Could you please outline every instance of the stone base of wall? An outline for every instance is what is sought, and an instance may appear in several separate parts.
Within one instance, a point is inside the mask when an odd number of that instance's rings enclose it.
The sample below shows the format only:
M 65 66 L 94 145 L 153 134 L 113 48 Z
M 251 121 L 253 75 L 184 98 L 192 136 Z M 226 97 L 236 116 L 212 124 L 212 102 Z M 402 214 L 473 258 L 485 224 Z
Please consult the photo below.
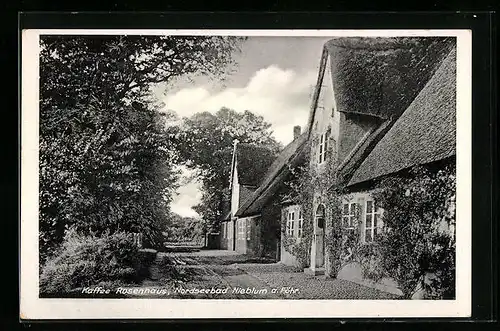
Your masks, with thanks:
M 301 265 L 300 263 L 295 256 L 288 252 L 282 247 L 281 250 L 280 262 L 285 265 L 290 266 L 300 267 Z
M 404 293 L 398 288 L 398 284 L 391 278 L 382 278 L 380 281 L 376 282 L 370 279 L 364 278 L 361 267 L 358 262 L 351 262 L 343 267 L 338 274 L 337 278 L 350 281 L 361 285 L 377 289 L 386 292 L 401 296 Z M 413 300 L 424 299 L 426 294 L 425 290 L 419 285 L 415 289 L 411 298 Z M 429 282 L 436 275 L 429 273 L 425 277 L 425 282 Z
M 402 295 L 402 291 L 398 289 L 396 282 L 389 278 L 383 278 L 380 282 L 375 282 L 372 280 L 363 277 L 361 266 L 357 262 L 353 262 L 344 266 L 340 271 L 337 276 L 337 278 L 350 281 L 361 285 L 377 289 L 386 292 L 398 295 Z
M 320 268 L 316 268 L 313 270 L 310 268 L 305 268 L 304 271 L 305 274 L 315 276 L 321 275 L 325 275 L 325 269 L 322 267 L 318 267 Z

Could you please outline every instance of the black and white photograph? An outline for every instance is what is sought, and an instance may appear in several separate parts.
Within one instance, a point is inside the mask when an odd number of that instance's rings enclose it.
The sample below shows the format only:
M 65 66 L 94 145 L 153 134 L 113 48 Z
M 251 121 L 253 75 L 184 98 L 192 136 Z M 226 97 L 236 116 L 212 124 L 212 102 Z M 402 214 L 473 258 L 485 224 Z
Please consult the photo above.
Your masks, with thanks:
M 314 31 L 188 31 L 24 30 L 23 34 L 21 278 L 21 314 L 35 318 L 164 317 L 271 317 L 468 316 L 470 312 L 470 126 L 470 34 L 462 30 Z

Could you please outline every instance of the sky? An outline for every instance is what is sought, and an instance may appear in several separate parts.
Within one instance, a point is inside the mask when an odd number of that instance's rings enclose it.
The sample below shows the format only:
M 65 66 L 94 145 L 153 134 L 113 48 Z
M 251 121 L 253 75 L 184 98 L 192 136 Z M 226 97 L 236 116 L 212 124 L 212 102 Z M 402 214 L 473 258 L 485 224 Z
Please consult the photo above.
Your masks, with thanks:
M 197 112 L 208 111 L 214 113 L 222 107 L 230 108 L 240 112 L 247 110 L 261 116 L 272 125 L 273 136 L 285 146 L 293 139 L 293 126 L 300 125 L 304 129 L 308 117 L 311 97 L 317 77 L 323 44 L 329 39 L 322 37 L 251 37 L 241 46 L 241 52 L 235 55 L 236 69 L 224 82 L 210 81 L 201 77 L 191 82 L 180 82 L 173 88 L 162 94 L 160 98 L 164 103 L 166 109 L 175 111 L 180 117 L 189 116 Z M 182 216 L 197 217 L 196 212 L 190 208 L 200 202 L 201 194 L 199 184 L 194 180 L 183 182 L 171 205 L 172 211 Z M 190 175 L 186 170 L 185 175 Z

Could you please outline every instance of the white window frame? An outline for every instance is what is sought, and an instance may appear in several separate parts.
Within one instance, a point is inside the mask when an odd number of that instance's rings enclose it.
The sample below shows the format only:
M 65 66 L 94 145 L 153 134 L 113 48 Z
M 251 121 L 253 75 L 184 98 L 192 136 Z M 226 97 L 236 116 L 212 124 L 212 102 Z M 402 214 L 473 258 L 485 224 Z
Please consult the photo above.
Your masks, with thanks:
M 301 209 L 299 209 L 298 212 L 298 219 L 297 236 L 299 238 L 301 238 L 303 234 L 303 214 Z
M 244 240 L 246 237 L 246 219 L 242 219 L 238 220 L 238 240 Z
M 326 152 L 328 144 L 327 143 L 327 135 L 328 134 L 324 133 L 320 135 L 320 140 L 318 148 L 319 148 L 319 158 L 318 163 L 321 164 L 326 161 Z
M 382 220 L 381 221 L 382 212 L 382 208 L 378 207 L 373 199 L 368 199 L 365 203 L 365 210 L 363 220 L 363 243 L 372 243 L 376 241 L 375 235 L 381 230 Z M 368 230 L 371 238 L 368 241 L 367 234 Z M 367 210 L 370 203 L 371 205 L 371 211 Z M 367 226 L 367 221 L 370 220 L 370 226 Z
M 294 232 L 295 214 L 295 210 L 288 210 L 287 215 L 287 235 L 290 236 L 294 236 Z
M 349 231 L 355 231 L 356 223 L 355 225 L 356 217 L 356 207 L 357 203 L 355 202 L 350 201 L 348 202 L 344 202 L 342 205 L 342 228 Z M 347 213 L 344 211 L 346 211 L 345 207 L 347 204 Z
M 251 239 L 251 222 L 248 221 L 250 220 L 246 221 L 245 232 L 246 230 L 246 239 L 247 241 Z

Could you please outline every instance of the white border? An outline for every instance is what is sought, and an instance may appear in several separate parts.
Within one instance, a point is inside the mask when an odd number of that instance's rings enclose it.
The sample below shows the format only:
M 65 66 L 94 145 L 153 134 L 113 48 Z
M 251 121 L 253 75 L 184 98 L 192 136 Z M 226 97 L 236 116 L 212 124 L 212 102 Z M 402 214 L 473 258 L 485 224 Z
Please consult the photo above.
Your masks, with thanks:
M 161 319 L 186 318 L 284 318 L 339 317 L 344 318 L 385 317 L 466 317 L 471 315 L 471 102 L 471 80 L 472 34 L 470 30 L 96 30 L 22 30 L 22 92 L 21 183 L 21 246 L 20 317 L 24 319 L 108 319 L 113 318 L 128 319 L 151 318 Z M 38 165 L 39 36 L 45 34 L 95 35 L 99 34 L 184 35 L 214 35 L 320 37 L 353 36 L 457 36 L 457 217 L 456 228 L 457 250 L 457 275 L 456 300 L 442 301 L 413 300 L 408 301 L 396 300 L 203 300 L 189 299 L 185 300 L 167 299 L 38 299 Z

